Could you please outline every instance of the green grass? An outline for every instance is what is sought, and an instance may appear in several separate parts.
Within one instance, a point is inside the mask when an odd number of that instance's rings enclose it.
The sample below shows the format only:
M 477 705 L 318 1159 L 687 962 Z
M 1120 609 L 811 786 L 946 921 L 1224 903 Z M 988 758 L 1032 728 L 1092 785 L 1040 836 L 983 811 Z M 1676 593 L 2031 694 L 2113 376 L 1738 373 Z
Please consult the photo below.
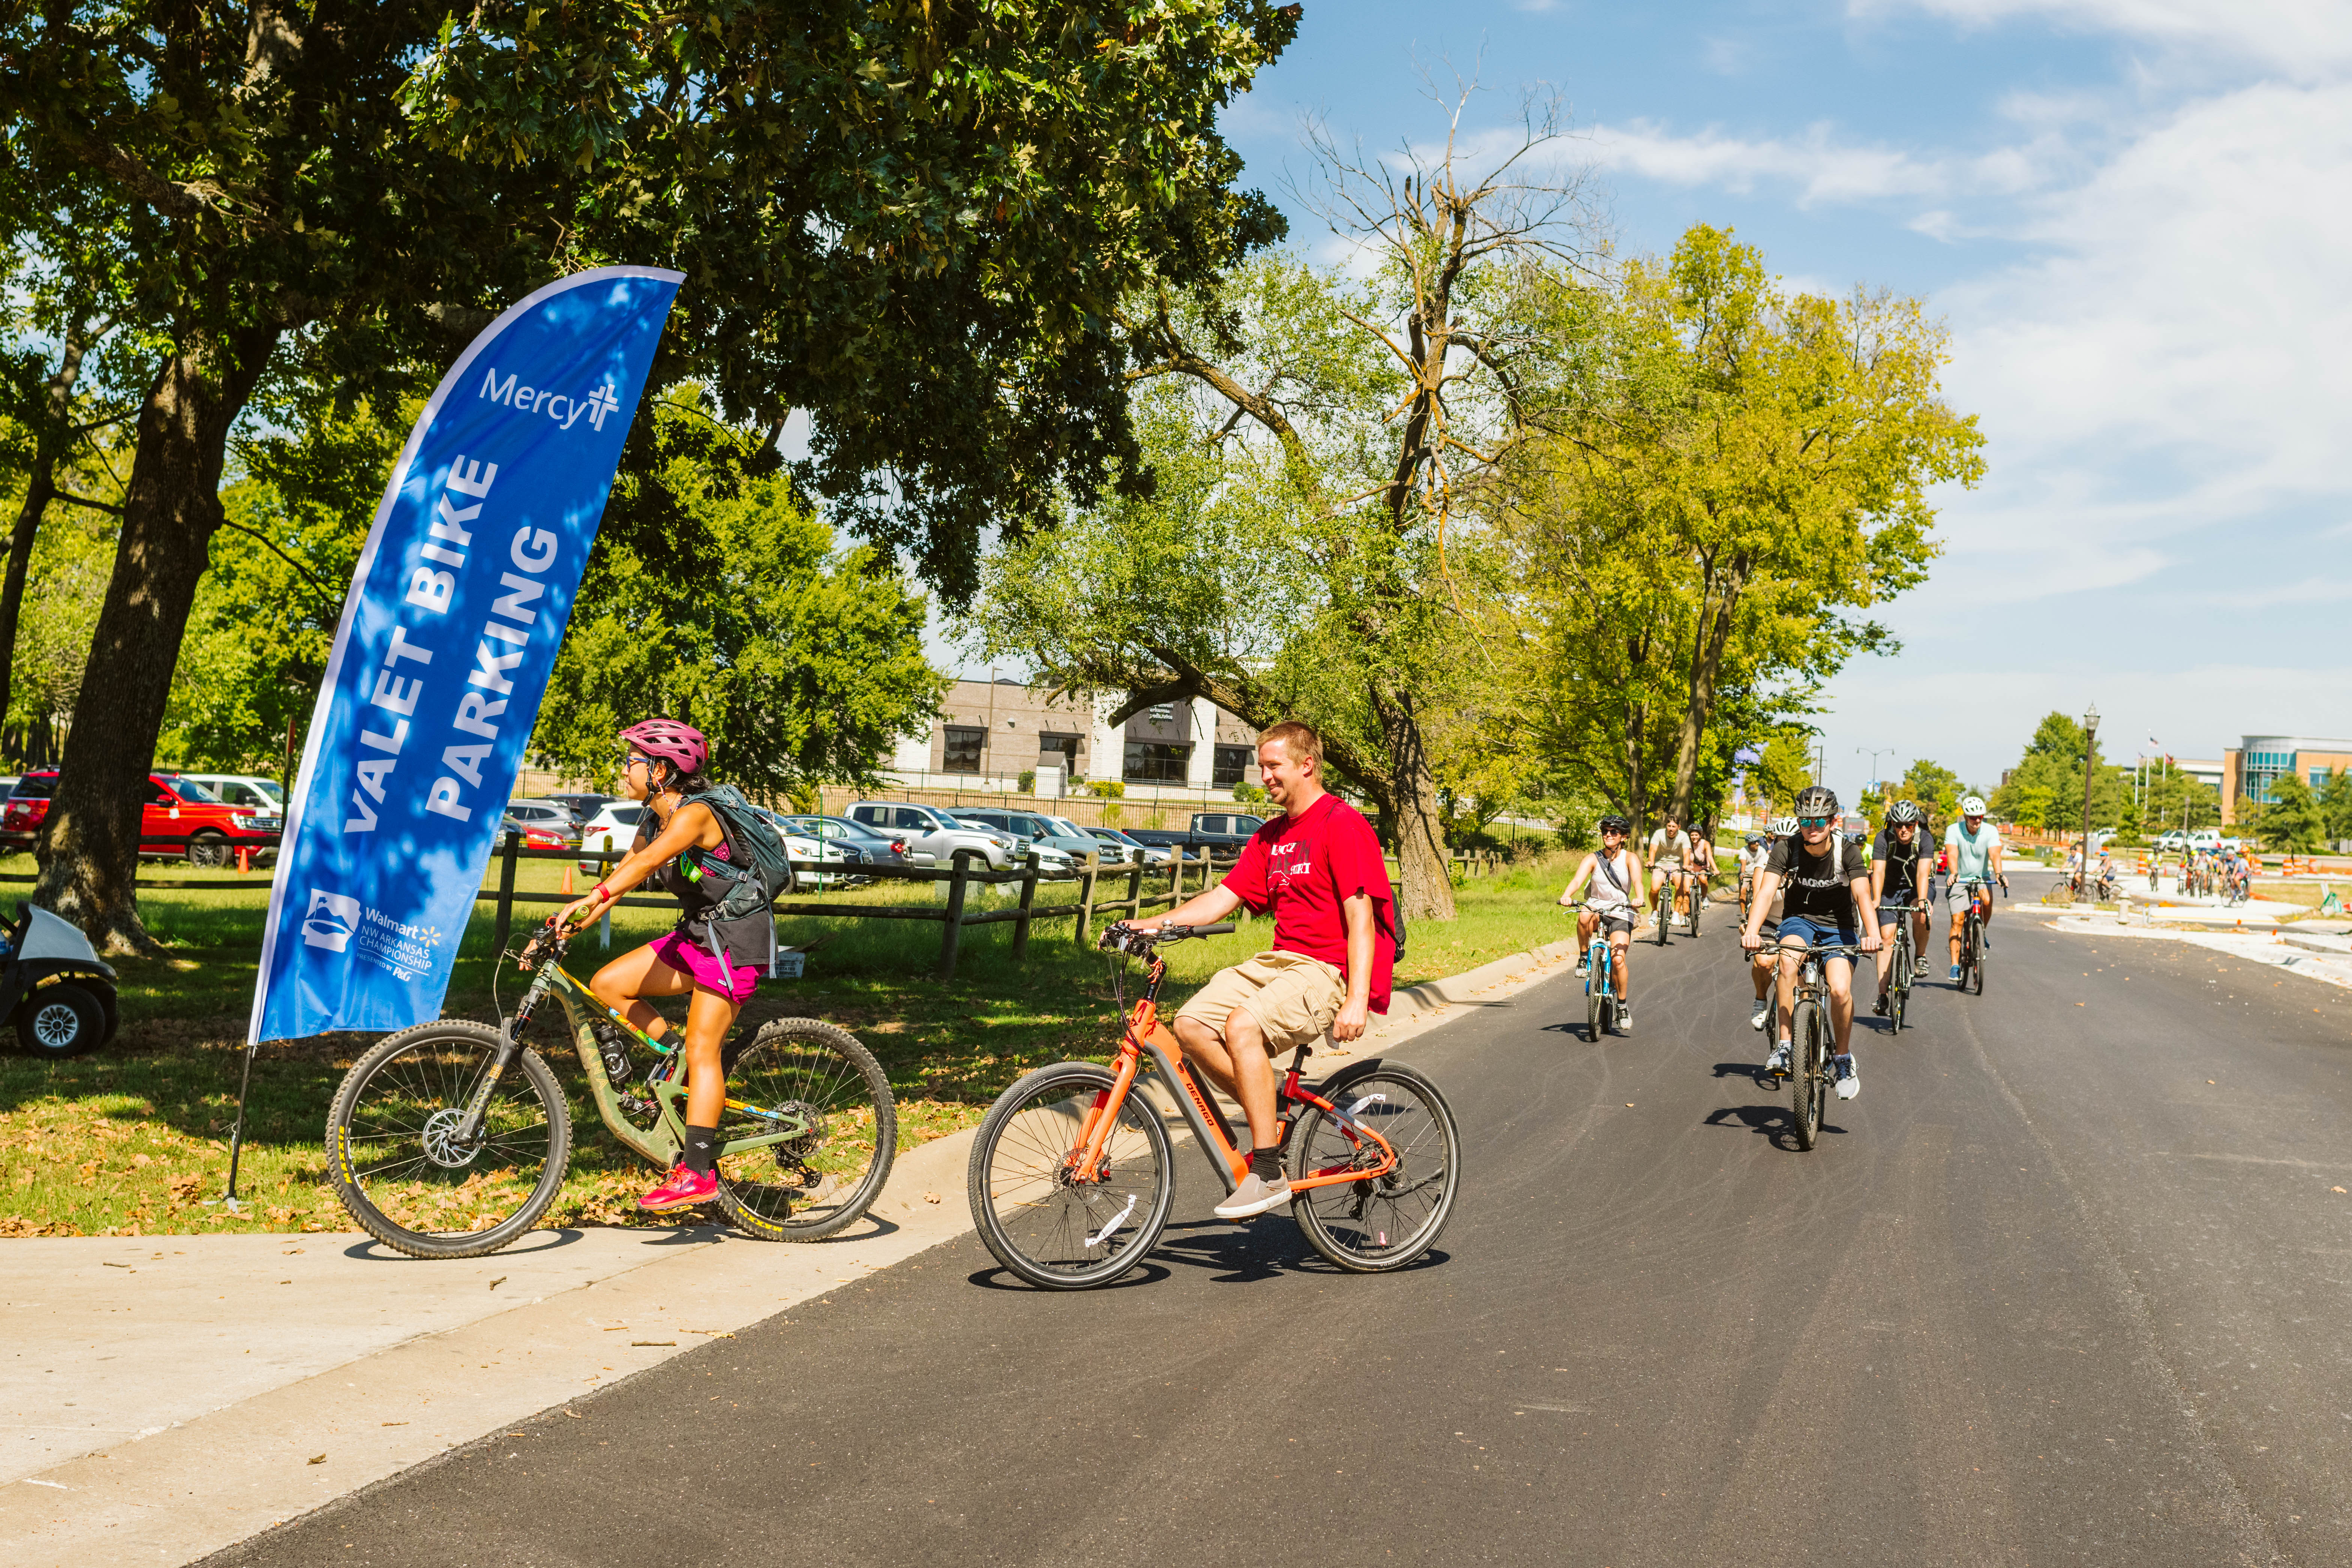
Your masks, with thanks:
M 124 1026 L 116 1044 L 90 1057 L 55 1064 L 8 1048 L 0 1058 L 0 1236 L 352 1228 L 326 1180 L 322 1130 L 334 1087 L 371 1038 L 339 1035 L 266 1045 L 256 1058 L 239 1188 L 252 1206 L 235 1217 L 202 1202 L 222 1193 L 268 882 L 226 876 L 219 890 L 156 890 L 142 900 L 142 917 L 165 950 L 163 958 L 119 960 Z M 802 982 L 765 982 L 738 1027 L 781 1016 L 816 1016 L 853 1030 L 886 1067 L 898 1101 L 902 1149 L 975 1123 L 1003 1088 L 1031 1068 L 1074 1057 L 1107 1058 L 1117 1035 L 1104 956 L 1074 947 L 1068 919 L 1038 924 L 1024 963 L 1013 962 L 1009 923 L 966 929 L 955 981 L 932 980 L 940 929 L 927 922 L 788 916 L 778 928 L 786 943 L 817 942 Z M 1459 973 L 1572 933 L 1572 916 L 1553 904 L 1574 863 L 1556 855 L 1458 889 L 1459 919 L 1414 926 L 1396 977 L 1400 985 Z M 570 1182 L 548 1218 L 551 1224 L 637 1222 L 627 1203 L 654 1175 L 605 1133 L 585 1097 L 584 1076 L 568 1048 L 548 1057 L 571 1098 L 576 1143 Z M 1259 920 L 1231 935 L 1169 949 L 1168 1010 L 1213 973 L 1270 941 L 1271 923 Z M 445 1013 L 492 1020 L 491 906 L 481 904 L 463 940 Z M 617 955 L 668 929 L 673 917 L 650 908 L 616 913 L 611 953 Z M 858 903 L 936 900 L 929 885 L 899 883 L 814 895 Z M 556 891 L 558 863 L 524 862 L 519 889 Z M 585 978 L 604 956 L 593 932 L 574 948 L 572 969 Z M 1045 884 L 1039 904 L 1076 901 L 1072 884 Z M 510 1007 L 520 987 L 511 971 L 499 980 L 500 998 Z M 518 906 L 519 930 L 552 907 Z M 30 868 L 20 856 L 0 863 L 0 871 Z

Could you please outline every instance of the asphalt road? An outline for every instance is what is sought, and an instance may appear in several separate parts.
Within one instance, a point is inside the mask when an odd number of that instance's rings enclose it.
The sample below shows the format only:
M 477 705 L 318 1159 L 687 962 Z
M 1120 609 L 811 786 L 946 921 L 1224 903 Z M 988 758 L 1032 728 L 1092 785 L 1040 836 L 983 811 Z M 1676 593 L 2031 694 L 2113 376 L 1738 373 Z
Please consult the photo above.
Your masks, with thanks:
M 1469 1176 L 1439 1253 L 1404 1275 L 1360 1279 L 1324 1268 L 1284 1216 L 1237 1228 L 1210 1219 L 1211 1178 L 1196 1166 L 1154 1262 L 1112 1290 L 1064 1296 L 1011 1288 L 970 1237 L 534 1421 L 231 1550 L 224 1563 L 475 1565 L 1481 1562 L 1604 1564 L 2351 1563 L 2352 994 L 2180 944 L 2053 934 L 2016 903 L 2002 910 L 1984 997 L 1926 986 L 1899 1040 L 1857 1032 L 1864 1088 L 1808 1155 L 1788 1142 L 1782 1100 L 1755 1076 L 1761 1053 L 1730 928 L 1635 955 L 1636 1037 L 1586 1044 L 1577 983 L 1563 977 L 1420 1038 L 1400 1051 L 1446 1085 L 1465 1128 Z

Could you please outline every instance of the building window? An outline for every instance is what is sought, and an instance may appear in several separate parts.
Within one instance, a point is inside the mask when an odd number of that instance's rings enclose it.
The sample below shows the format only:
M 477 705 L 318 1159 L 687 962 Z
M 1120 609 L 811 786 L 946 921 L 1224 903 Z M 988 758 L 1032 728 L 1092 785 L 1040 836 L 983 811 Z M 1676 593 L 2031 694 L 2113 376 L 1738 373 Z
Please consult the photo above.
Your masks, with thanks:
M 1191 748 L 1190 744 L 1129 741 L 1125 743 L 1124 779 L 1134 782 L 1182 784 L 1186 778 Z
M 1215 748 L 1213 782 L 1216 786 L 1231 786 L 1244 782 L 1246 769 L 1254 758 L 1254 749 L 1245 745 L 1221 745 Z
M 1169 723 L 1173 721 L 1174 714 L 1173 705 L 1170 703 L 1154 704 L 1149 710 L 1149 718 L 1153 721 L 1159 723 Z
M 2313 768 L 2308 772 L 2308 783 L 2313 789 L 2321 789 L 2326 785 L 2331 776 L 2331 770 L 2325 768 Z
M 947 726 L 944 731 L 944 750 L 943 771 L 951 773 L 979 773 L 982 770 L 982 758 L 986 741 L 986 730 L 978 727 Z
M 1038 759 L 1041 763 L 1061 766 L 1066 773 L 1074 773 L 1076 767 L 1076 756 L 1079 739 L 1076 734 L 1056 734 L 1041 732 L 1038 738 L 1039 747 Z

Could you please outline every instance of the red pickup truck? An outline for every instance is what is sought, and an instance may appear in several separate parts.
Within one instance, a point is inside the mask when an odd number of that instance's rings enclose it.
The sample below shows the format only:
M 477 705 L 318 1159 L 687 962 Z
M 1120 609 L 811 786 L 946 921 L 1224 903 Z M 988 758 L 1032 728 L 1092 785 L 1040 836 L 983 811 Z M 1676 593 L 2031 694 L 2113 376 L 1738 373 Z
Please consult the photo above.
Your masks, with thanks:
M 205 787 L 176 774 L 151 774 L 154 793 L 143 808 L 141 855 L 146 858 L 185 858 L 194 867 L 217 868 L 234 865 L 238 848 L 250 849 L 256 860 L 279 848 L 283 820 L 278 815 L 223 803 Z M 0 811 L 0 851 L 28 851 L 45 817 L 58 781 L 55 769 L 24 774 Z

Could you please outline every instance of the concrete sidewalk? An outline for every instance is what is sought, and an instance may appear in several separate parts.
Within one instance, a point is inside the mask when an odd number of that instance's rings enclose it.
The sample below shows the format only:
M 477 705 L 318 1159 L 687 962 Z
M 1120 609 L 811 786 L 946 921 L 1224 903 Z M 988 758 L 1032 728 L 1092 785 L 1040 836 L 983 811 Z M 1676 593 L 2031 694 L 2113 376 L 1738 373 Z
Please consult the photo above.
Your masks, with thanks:
M 1 1244 L 0 1328 L 12 1349 L 0 1361 L 0 1540 L 12 1568 L 187 1563 L 384 1478 L 781 1313 L 854 1306 L 860 1279 L 969 1231 L 967 1131 L 902 1153 L 876 1210 L 844 1237 L 811 1245 L 760 1244 L 712 1229 L 591 1229 L 540 1232 L 494 1257 L 460 1262 L 405 1259 L 355 1234 L 15 1239 Z M 1570 940 L 1397 993 L 1390 1014 L 1353 1051 L 1319 1047 L 1312 1065 L 1318 1075 L 1357 1056 L 1391 1047 L 1475 1007 L 1496 1005 L 1573 961 L 1575 942 Z

